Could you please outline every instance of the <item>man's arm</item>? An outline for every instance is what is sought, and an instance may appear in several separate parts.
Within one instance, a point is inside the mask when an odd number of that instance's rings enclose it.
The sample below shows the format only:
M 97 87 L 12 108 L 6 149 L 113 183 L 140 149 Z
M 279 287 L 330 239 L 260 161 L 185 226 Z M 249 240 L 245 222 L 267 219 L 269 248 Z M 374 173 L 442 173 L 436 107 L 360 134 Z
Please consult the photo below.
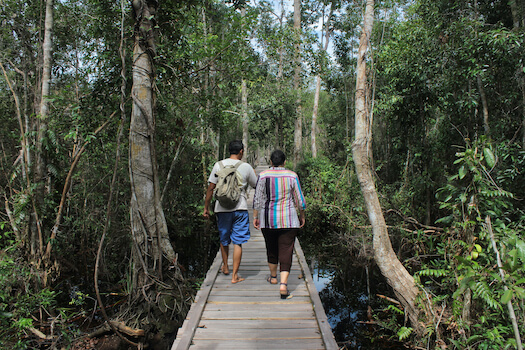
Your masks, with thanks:
M 213 194 L 214 188 L 215 190 L 216 184 L 211 182 L 210 182 L 208 187 L 207 190 L 205 200 L 203 216 L 206 218 L 209 218 L 210 216 L 209 209 L 209 205 L 211 201 Z
M 252 172 L 249 173 L 248 181 L 247 181 L 250 187 L 255 188 L 257 184 L 257 179 L 258 179 L 256 174 L 255 169 L 252 168 Z

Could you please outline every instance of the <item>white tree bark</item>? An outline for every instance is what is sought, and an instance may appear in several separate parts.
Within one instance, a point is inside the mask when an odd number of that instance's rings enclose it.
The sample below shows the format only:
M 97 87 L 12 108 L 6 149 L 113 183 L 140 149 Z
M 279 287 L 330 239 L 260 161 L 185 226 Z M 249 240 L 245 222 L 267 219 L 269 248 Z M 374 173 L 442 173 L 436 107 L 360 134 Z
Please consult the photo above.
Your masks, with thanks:
M 169 240 L 167 226 L 160 200 L 161 195 L 158 176 L 154 141 L 155 135 L 155 105 L 153 59 L 155 55 L 154 26 L 153 19 L 156 14 L 156 1 L 137 0 L 133 2 L 136 18 L 135 36 L 132 67 L 133 83 L 131 95 L 133 100 L 131 118 L 129 140 L 129 166 L 132 196 L 130 206 L 132 236 L 134 245 L 133 254 L 134 269 L 133 274 L 133 290 L 138 290 L 148 283 L 148 276 L 153 273 L 160 277 L 162 270 L 162 259 L 164 255 L 173 264 L 176 259 L 176 255 Z
M 249 146 L 248 144 L 249 140 L 248 115 L 248 96 L 246 79 L 243 76 L 241 84 L 242 113 L 243 137 L 242 142 L 243 140 L 244 150 L 243 161 L 247 161 L 248 154 L 249 150 Z M 243 21 L 246 14 L 246 9 L 244 6 L 241 10 L 241 14 Z
M 373 25 L 374 0 L 367 0 L 363 27 L 361 35 L 358 54 L 356 88 L 355 115 L 355 139 L 353 143 L 353 154 L 356 171 L 367 209 L 369 219 L 372 226 L 374 255 L 375 260 L 383 275 L 402 304 L 411 321 L 413 327 L 418 333 L 422 333 L 424 328 L 418 321 L 419 311 L 415 303 L 419 291 L 412 277 L 398 259 L 392 247 L 386 224 L 379 201 L 372 174 L 370 160 L 371 156 L 369 144 L 372 138 L 371 126 L 369 121 L 370 115 L 368 108 L 367 98 L 369 94 L 367 90 L 366 61 L 366 55 Z
M 37 208 L 43 205 L 45 192 L 44 183 L 46 168 L 46 163 L 43 151 L 43 139 L 47 132 L 47 119 L 49 106 L 48 97 L 50 94 L 53 47 L 54 7 L 54 0 L 46 0 L 46 6 L 45 23 L 43 47 L 43 62 L 42 79 L 39 112 L 39 118 L 37 122 L 37 139 L 35 143 L 35 148 L 34 181 L 37 186 L 34 195 Z M 40 256 L 44 251 L 44 239 L 40 222 L 36 209 L 31 216 L 31 255 L 35 256 L 38 252 Z
M 315 158 L 317 157 L 317 122 L 319 102 L 321 82 L 321 78 L 319 74 L 316 78 L 316 87 L 314 97 L 314 102 L 312 115 L 311 132 L 311 145 L 312 157 Z M 329 22 L 333 12 L 333 8 L 330 2 L 330 11 L 327 19 L 325 25 L 325 41 L 323 49 L 322 47 L 322 52 L 326 52 L 329 44 L 330 35 L 330 31 Z M 321 38 L 321 46 L 323 45 L 323 41 Z
M 296 36 L 295 51 L 296 58 L 295 58 L 294 81 L 294 90 L 297 95 L 296 104 L 296 114 L 294 138 L 294 164 L 297 165 L 301 158 L 302 146 L 302 117 L 301 94 L 300 80 L 301 68 L 300 45 L 301 21 L 301 0 L 294 0 L 294 31 Z

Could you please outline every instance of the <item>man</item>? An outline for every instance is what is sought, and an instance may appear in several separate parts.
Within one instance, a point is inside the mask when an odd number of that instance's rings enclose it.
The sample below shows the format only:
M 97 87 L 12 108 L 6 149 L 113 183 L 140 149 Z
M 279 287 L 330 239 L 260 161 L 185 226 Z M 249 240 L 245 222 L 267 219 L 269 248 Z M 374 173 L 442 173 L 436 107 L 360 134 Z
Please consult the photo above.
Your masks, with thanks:
M 254 169 L 247 163 L 243 163 L 236 169 L 242 177 L 242 187 L 241 196 L 235 208 L 229 209 L 223 208 L 217 200 L 214 211 L 216 215 L 220 239 L 220 246 L 223 263 L 221 270 L 225 275 L 229 274 L 228 260 L 230 243 L 234 243 L 233 260 L 232 283 L 238 283 L 244 280 L 238 274 L 242 256 L 242 244 L 246 243 L 250 237 L 250 222 L 248 214 L 247 197 L 246 189 L 248 185 L 255 189 L 257 178 Z M 214 166 L 208 179 L 209 185 L 206 194 L 203 217 L 210 218 L 209 206 L 218 180 L 217 173 L 220 169 L 219 161 Z M 229 149 L 230 157 L 222 160 L 223 166 L 234 165 L 242 160 L 244 152 L 244 147 L 242 141 L 238 140 L 234 140 L 229 143 Z

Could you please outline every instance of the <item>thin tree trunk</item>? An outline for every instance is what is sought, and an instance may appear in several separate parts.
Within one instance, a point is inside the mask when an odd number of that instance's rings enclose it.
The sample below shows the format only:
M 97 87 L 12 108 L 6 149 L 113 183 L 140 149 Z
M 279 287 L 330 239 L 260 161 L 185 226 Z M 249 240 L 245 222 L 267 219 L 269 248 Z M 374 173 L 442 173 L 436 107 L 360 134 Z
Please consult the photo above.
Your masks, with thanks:
M 508 289 L 506 283 L 504 270 L 499 251 L 497 247 L 492 227 L 491 221 L 489 216 L 486 216 L 485 220 L 485 224 L 490 236 L 493 249 L 496 255 L 497 264 L 499 272 L 500 277 L 504 286 L 504 290 L 507 291 Z M 507 306 L 509 313 L 509 317 L 511 320 L 515 336 L 516 344 L 518 350 L 523 350 L 518 324 L 515 313 L 514 308 L 512 304 L 512 300 L 507 301 Z
M 320 76 L 316 76 L 316 87 L 314 97 L 314 101 L 312 117 L 311 128 L 311 150 L 313 158 L 317 158 L 317 122 L 318 110 L 320 90 L 321 84 L 321 80 Z
M 315 158 L 317 157 L 317 122 L 320 92 L 321 82 L 321 78 L 319 74 L 316 78 L 316 87 L 314 97 L 314 101 L 312 117 L 311 130 L 311 145 L 312 157 Z M 327 20 L 325 24 L 325 37 L 326 35 L 324 46 L 322 49 L 322 52 L 326 52 L 329 44 L 330 34 L 329 22 L 333 12 L 332 4 L 330 4 L 330 11 Z M 322 38 L 321 40 L 321 46 L 323 45 Z M 318 68 L 321 69 L 321 67 Z
M 162 279 L 162 259 L 164 255 L 171 263 L 175 263 L 176 255 L 169 240 L 167 226 L 160 200 L 160 190 L 156 159 L 154 138 L 155 134 L 155 105 L 153 60 L 156 54 L 154 31 L 155 26 L 153 19 L 156 14 L 158 2 L 154 1 L 139 0 L 132 2 L 136 18 L 132 69 L 133 75 L 133 85 L 131 95 L 133 100 L 131 118 L 129 140 L 129 166 L 131 187 L 130 220 L 134 247 L 132 256 L 134 265 L 132 276 L 133 295 L 137 297 L 144 293 L 143 289 L 151 283 L 150 274 Z
M 521 78 L 522 84 L 522 148 L 525 149 L 525 77 L 523 77 Z
M 489 114 L 488 103 L 483 84 L 481 77 L 478 74 L 477 78 L 477 82 L 483 109 L 483 122 L 485 135 L 490 138 L 490 133 Z
M 45 28 L 44 32 L 43 51 L 43 65 L 39 113 L 39 118 L 37 124 L 37 134 L 34 170 L 34 181 L 37 187 L 34 193 L 37 210 L 43 206 L 45 191 L 44 183 L 46 168 L 46 163 L 43 150 L 43 139 L 47 133 L 48 99 L 50 93 L 53 46 L 52 36 L 54 24 L 54 0 L 46 0 Z M 43 254 L 44 246 L 44 239 L 40 221 L 36 212 L 33 212 L 31 216 L 32 227 L 31 232 L 31 255 L 35 256 Z
M 300 47 L 301 35 L 301 0 L 294 0 L 294 30 L 296 37 L 295 49 L 295 53 L 294 86 L 294 90 L 297 95 L 296 102 L 296 114 L 294 138 L 294 165 L 297 165 L 301 158 L 302 150 L 302 116 L 301 93 L 300 81 L 301 67 Z
M 518 29 L 519 27 L 519 9 L 516 0 L 509 0 L 508 3 L 511 9 L 512 16 L 513 20 L 513 27 L 514 29 Z
M 279 54 L 279 63 L 277 77 L 278 82 L 282 79 L 283 73 L 283 58 L 284 52 L 282 35 L 283 27 L 284 16 L 285 16 L 284 4 L 283 0 L 281 0 L 281 15 L 279 19 L 280 25 L 280 33 L 281 31 L 280 40 L 280 45 L 278 50 Z
M 395 294 L 402 304 L 411 321 L 413 327 L 419 335 L 425 331 L 418 319 L 419 311 L 415 303 L 419 292 L 412 277 L 398 259 L 392 247 L 386 224 L 379 201 L 374 182 L 370 165 L 370 150 L 369 145 L 372 135 L 369 123 L 369 113 L 366 102 L 367 95 L 366 54 L 373 25 L 374 5 L 374 0 L 367 0 L 363 27 L 360 39 L 357 67 L 355 113 L 355 139 L 353 145 L 353 154 L 356 171 L 367 209 L 370 222 L 372 226 L 374 255 L 377 264 L 388 283 L 393 289 Z
M 243 134 L 243 139 L 244 151 L 243 160 L 246 161 L 248 157 L 249 148 L 248 141 L 249 143 L 248 114 L 248 96 L 246 79 L 243 76 L 241 84 L 242 112 Z M 244 6 L 241 10 L 241 14 L 243 21 L 246 14 L 246 9 Z M 243 55 L 244 57 L 244 50 Z

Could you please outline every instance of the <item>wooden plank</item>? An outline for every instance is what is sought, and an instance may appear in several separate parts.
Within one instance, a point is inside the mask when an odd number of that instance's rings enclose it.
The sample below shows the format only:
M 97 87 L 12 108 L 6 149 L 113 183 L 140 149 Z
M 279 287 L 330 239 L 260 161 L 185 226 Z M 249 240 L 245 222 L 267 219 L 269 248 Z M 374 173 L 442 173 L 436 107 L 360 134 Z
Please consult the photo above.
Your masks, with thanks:
M 221 340 L 225 338 L 225 333 L 227 334 L 227 338 L 231 340 L 235 339 L 242 340 L 273 339 L 321 339 L 318 327 L 300 329 L 299 328 L 289 329 L 237 329 L 233 330 L 227 327 L 223 328 L 209 329 L 197 329 L 194 336 L 193 340 L 208 339 L 214 339 Z
M 198 327 L 211 329 L 218 328 L 224 328 L 225 326 L 231 330 L 244 329 L 281 329 L 304 328 L 313 328 L 318 327 L 317 321 L 314 319 L 309 319 L 295 320 L 291 323 L 289 320 L 279 319 L 267 320 L 269 319 L 251 319 L 249 320 L 230 320 L 226 323 L 222 320 L 201 320 Z
M 286 319 L 290 320 L 301 319 L 306 319 L 315 317 L 313 310 L 309 311 L 294 311 L 293 313 L 282 309 L 276 310 L 254 309 L 255 310 L 232 311 L 227 310 L 215 311 L 204 311 L 201 316 L 201 320 L 210 319 L 220 319 L 224 320 L 231 319 Z
M 281 300 L 277 300 L 273 292 L 271 296 L 261 296 L 259 295 L 255 297 L 245 296 L 241 297 L 228 295 L 224 296 L 217 296 L 213 295 L 209 297 L 208 302 L 210 304 L 216 303 L 245 304 L 281 304 Z M 294 297 L 288 302 L 293 303 L 301 303 L 310 304 L 311 302 L 309 295 L 301 296 L 294 294 Z
M 311 303 L 304 303 L 290 302 L 294 299 L 290 299 L 286 304 L 280 303 L 224 303 L 206 303 L 204 310 L 204 312 L 211 311 L 249 311 L 253 312 L 256 306 L 263 305 L 266 310 L 271 312 L 278 311 L 285 311 L 288 313 L 292 313 L 298 311 L 308 311 L 306 312 L 313 311 Z
M 257 296 L 266 297 L 273 297 L 280 300 L 280 295 L 279 290 L 266 289 L 264 290 L 258 290 L 254 288 L 248 289 L 240 289 L 218 288 L 218 287 L 213 289 L 213 293 L 210 297 L 217 296 L 226 296 L 251 297 Z M 295 288 L 290 289 L 293 293 L 294 296 L 309 296 L 309 292 L 307 288 L 303 286 L 299 286 Z
M 191 350 L 211 349 L 218 350 L 262 350 L 275 349 L 298 350 L 320 350 L 325 348 L 321 339 L 309 339 L 306 341 L 303 339 L 284 339 L 278 340 L 272 339 L 246 340 L 242 341 L 237 339 L 232 340 L 224 339 L 219 342 L 216 340 L 198 340 L 191 346 Z

